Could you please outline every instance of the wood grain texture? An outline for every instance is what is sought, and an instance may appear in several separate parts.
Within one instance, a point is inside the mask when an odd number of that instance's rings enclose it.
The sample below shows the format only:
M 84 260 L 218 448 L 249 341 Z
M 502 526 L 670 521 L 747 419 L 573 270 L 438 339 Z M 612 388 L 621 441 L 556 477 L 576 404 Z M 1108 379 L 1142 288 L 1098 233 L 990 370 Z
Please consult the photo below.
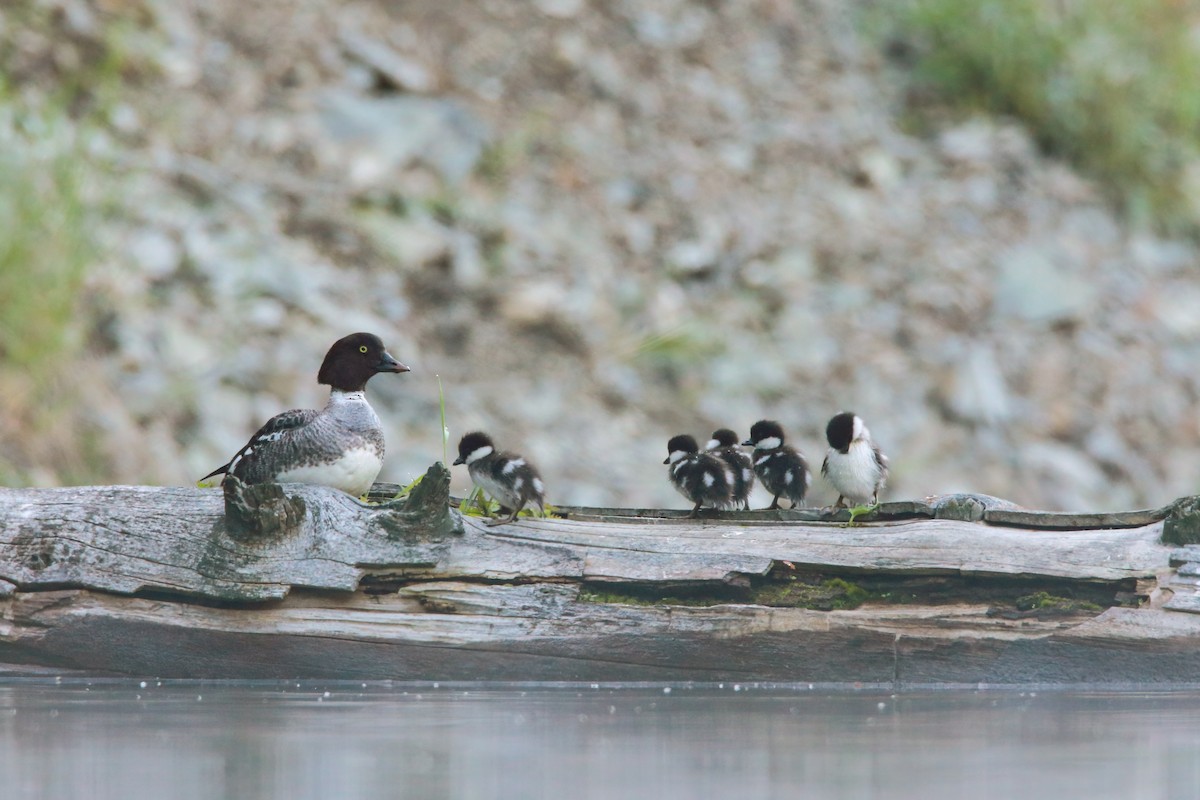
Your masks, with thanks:
M 894 521 L 847 527 L 836 523 L 746 515 L 696 521 L 669 515 L 615 519 L 613 513 L 576 514 L 570 519 L 525 519 L 495 528 L 448 511 L 448 475 L 435 464 L 422 500 L 369 505 L 323 487 L 285 485 L 275 498 L 302 512 L 282 525 L 235 525 L 226 515 L 227 496 L 216 490 L 133 487 L 0 490 L 0 672 L 62 672 L 200 678 L 318 678 L 444 680 L 742 680 L 911 684 L 1200 681 L 1200 615 L 1193 580 L 1170 566 L 1182 553 L 1161 543 L 1163 521 L 1123 516 L 1123 527 L 1069 530 L 1056 518 L 1044 529 L 926 516 L 897 507 Z M 1064 587 L 1106 585 L 1146 599 L 1144 608 L 1109 608 L 1100 612 L 998 614 L 987 603 L 911 598 L 901 604 L 873 601 L 852 610 L 822 611 L 710 600 L 708 605 L 605 601 L 604 587 L 663 596 L 677 586 L 713 596 L 774 580 L 790 569 L 799 573 L 957 582 L 960 586 L 1048 581 Z M 237 513 L 254 516 L 260 496 L 242 492 Z

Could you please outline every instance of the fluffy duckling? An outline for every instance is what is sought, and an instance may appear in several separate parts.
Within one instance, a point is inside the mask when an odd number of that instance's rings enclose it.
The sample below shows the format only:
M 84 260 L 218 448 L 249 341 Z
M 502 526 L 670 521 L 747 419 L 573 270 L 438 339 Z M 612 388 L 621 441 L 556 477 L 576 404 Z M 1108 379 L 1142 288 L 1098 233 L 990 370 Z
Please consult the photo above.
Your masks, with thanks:
M 752 459 L 749 454 L 739 448 L 739 438 L 733 430 L 722 428 L 713 432 L 712 437 L 706 444 L 706 450 L 726 462 L 731 468 L 733 475 L 732 505 L 749 509 L 749 497 L 754 484 L 754 472 Z
M 844 507 L 848 501 L 852 506 L 875 505 L 889 474 L 888 459 L 873 441 L 869 431 L 861 418 L 850 412 L 843 412 L 834 416 L 827 425 L 826 432 L 829 447 L 822 466 L 822 474 L 840 494 L 833 508 Z
M 772 503 L 768 506 L 768 510 L 778 509 L 780 497 L 788 498 L 792 508 L 802 506 L 812 479 L 805 458 L 799 450 L 786 444 L 783 429 L 778 422 L 771 420 L 760 420 L 752 426 L 749 439 L 742 444 L 755 448 L 752 457 L 755 471 L 764 487 L 773 495 Z
M 544 484 L 536 468 L 524 458 L 514 453 L 497 451 L 491 438 L 485 433 L 476 430 L 463 436 L 458 445 L 458 457 L 453 463 L 457 465 L 465 464 L 474 484 L 500 503 L 502 512 L 510 512 L 508 517 L 495 519 L 487 524 L 494 525 L 513 522 L 521 510 L 531 502 L 544 512 Z
M 695 504 L 690 516 L 695 517 L 703 505 L 719 509 L 732 505 L 732 492 L 734 480 L 733 470 L 723 460 L 712 454 L 700 452 L 695 439 L 689 435 L 679 435 L 671 438 L 668 443 L 668 456 L 663 463 L 670 465 L 669 474 L 671 482 L 682 495 Z

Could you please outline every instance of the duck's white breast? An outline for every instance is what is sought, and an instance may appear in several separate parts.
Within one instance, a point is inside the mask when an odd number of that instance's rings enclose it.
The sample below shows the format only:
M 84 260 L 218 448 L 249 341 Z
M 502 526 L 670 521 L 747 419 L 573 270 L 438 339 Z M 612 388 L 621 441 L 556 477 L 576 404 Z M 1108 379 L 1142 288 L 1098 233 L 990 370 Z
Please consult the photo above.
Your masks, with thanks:
M 294 482 L 326 485 L 339 489 L 357 497 L 363 495 L 371 488 L 382 466 L 382 460 L 373 448 L 361 447 L 348 450 L 336 460 L 330 462 L 294 467 L 278 474 L 276 480 L 281 483 Z

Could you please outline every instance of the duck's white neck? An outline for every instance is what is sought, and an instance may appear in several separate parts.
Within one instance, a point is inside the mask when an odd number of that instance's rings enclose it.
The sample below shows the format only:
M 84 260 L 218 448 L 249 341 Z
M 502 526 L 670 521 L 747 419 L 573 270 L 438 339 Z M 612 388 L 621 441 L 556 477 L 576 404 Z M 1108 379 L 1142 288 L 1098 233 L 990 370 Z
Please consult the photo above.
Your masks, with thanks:
M 347 428 L 354 430 L 370 430 L 380 428 L 380 422 L 376 413 L 367 400 L 363 391 L 349 392 L 343 392 L 339 390 L 333 390 L 325 411 Z

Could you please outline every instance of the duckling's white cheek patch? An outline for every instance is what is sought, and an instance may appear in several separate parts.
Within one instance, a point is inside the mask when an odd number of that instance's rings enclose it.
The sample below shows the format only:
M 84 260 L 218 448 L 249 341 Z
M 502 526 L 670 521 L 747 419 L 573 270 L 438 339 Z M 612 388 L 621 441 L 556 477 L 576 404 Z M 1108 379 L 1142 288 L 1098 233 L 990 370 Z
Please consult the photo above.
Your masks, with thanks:
M 486 445 L 472 451 L 465 459 L 465 463 L 469 465 L 476 461 L 489 455 L 494 451 L 494 447 Z
M 781 438 L 772 436 L 762 439 L 756 444 L 756 448 L 759 449 L 771 450 L 779 448 L 782 444 Z

